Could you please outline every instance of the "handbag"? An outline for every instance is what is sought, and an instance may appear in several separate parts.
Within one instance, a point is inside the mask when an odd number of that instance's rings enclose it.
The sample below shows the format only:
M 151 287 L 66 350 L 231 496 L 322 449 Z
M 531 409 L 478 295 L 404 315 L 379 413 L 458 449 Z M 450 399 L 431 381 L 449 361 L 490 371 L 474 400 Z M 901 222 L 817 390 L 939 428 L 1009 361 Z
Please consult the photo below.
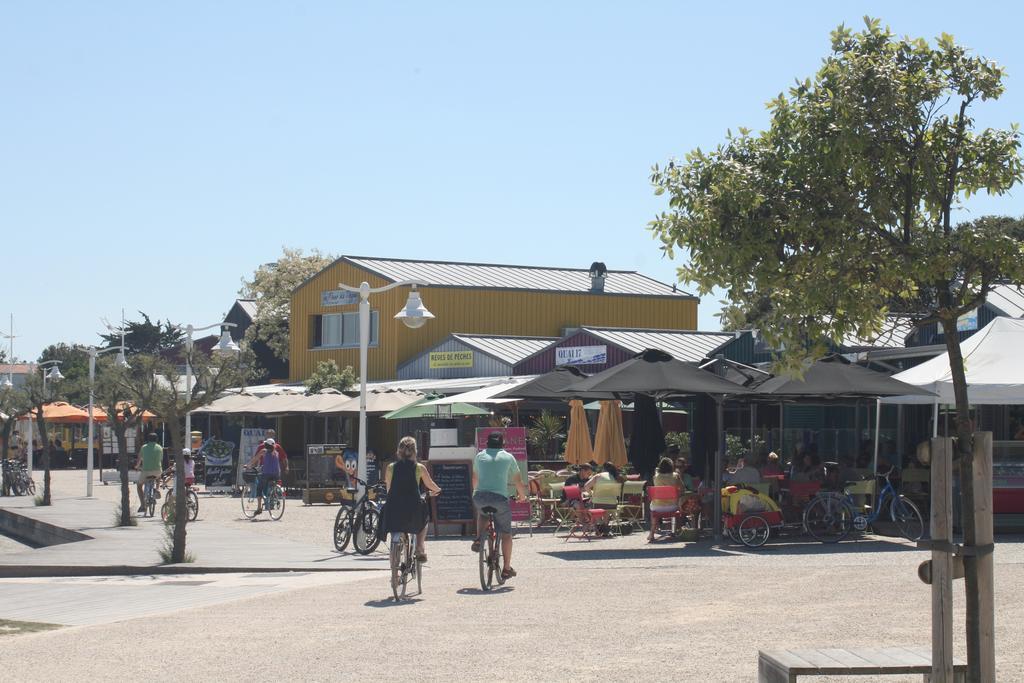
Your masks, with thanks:
M 387 515 L 388 507 L 386 502 L 381 506 L 376 533 L 378 540 L 382 542 L 386 540 L 388 531 Z

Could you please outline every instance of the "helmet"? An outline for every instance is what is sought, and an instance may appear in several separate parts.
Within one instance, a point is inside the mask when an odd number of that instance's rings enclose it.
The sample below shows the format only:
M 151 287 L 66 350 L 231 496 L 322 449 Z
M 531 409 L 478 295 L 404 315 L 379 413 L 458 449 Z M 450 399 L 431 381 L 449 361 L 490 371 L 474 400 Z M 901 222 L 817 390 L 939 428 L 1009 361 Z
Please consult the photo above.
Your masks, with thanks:
M 184 448 L 182 452 L 183 456 L 188 456 L 192 455 L 192 450 L 189 448 Z

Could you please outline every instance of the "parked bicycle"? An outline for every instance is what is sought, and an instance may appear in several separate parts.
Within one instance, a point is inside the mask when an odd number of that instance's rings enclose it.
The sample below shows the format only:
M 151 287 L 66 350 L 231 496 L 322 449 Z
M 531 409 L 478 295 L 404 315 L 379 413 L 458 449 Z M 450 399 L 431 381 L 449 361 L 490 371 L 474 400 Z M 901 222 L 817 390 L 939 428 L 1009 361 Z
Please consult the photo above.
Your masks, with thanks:
M 264 491 L 260 491 L 260 474 L 258 470 L 243 470 L 243 478 L 244 484 L 241 495 L 241 505 L 244 517 L 252 520 L 258 512 L 267 511 L 272 520 L 279 520 L 283 515 L 286 499 L 283 485 L 281 480 L 274 480 L 264 483 L 262 487 Z
M 333 529 L 333 539 L 335 547 L 339 552 L 344 551 L 351 539 L 354 549 L 360 554 L 367 555 L 373 552 L 379 545 L 377 534 L 381 516 L 381 508 L 387 494 L 384 482 L 379 482 L 373 486 L 368 486 L 365 481 L 352 477 L 356 482 L 364 487 L 364 494 L 356 501 L 342 501 L 341 509 L 337 513 Z M 348 489 L 353 495 L 357 489 Z
M 481 511 L 485 524 L 480 540 L 480 545 L 478 553 L 479 573 L 480 583 L 483 590 L 487 591 L 491 589 L 496 578 L 498 584 L 503 585 L 506 581 L 502 573 L 502 558 L 500 544 L 495 525 L 496 508 L 489 506 L 484 506 Z
M 20 496 L 21 495 L 34 495 L 36 491 L 36 487 L 34 481 L 30 475 L 26 463 L 16 460 L 3 459 L 2 464 L 2 476 L 3 480 L 2 485 L 3 491 L 10 495 Z
M 849 493 L 822 493 L 815 497 L 805 509 L 803 517 L 804 528 L 816 539 L 824 543 L 834 543 L 843 539 L 854 529 L 861 532 L 865 531 L 880 518 L 888 502 L 889 517 L 898 529 L 901 535 L 911 541 L 918 541 L 924 533 L 924 523 L 922 514 L 913 502 L 895 490 L 890 478 L 895 468 L 891 468 L 887 473 L 877 475 L 885 481 L 876 498 L 874 508 L 866 513 L 858 511 L 853 498 Z

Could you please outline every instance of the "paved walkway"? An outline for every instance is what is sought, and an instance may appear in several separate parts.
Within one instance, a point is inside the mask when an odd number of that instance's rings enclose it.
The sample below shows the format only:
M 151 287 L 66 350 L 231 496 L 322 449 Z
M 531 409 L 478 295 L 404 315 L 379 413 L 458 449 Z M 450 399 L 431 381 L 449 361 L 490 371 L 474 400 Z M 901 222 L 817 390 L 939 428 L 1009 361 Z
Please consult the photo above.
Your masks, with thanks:
M 56 576 L 100 574 L 124 572 L 142 573 L 161 564 L 159 550 L 165 542 L 165 525 L 157 518 L 139 518 L 137 527 L 112 527 L 114 511 L 110 503 L 93 498 L 55 498 L 52 506 L 36 507 L 30 497 L 0 498 L 0 509 L 84 534 L 92 539 L 18 552 L 0 554 L 0 576 L 22 576 L 41 573 Z M 380 554 L 369 557 L 335 553 L 323 545 L 315 546 L 261 533 L 242 525 L 231 527 L 199 521 L 188 525 L 188 549 L 195 557 L 194 563 L 175 566 L 175 570 L 192 572 L 213 571 L 312 571 L 386 569 L 386 558 Z M 265 517 L 251 526 L 276 523 Z

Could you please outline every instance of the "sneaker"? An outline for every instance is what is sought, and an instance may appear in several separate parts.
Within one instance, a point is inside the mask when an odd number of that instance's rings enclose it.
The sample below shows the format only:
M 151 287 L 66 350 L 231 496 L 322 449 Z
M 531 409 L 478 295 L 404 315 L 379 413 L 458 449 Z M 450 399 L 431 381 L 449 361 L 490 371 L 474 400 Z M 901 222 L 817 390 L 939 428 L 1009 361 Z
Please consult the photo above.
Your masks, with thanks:
M 476 540 L 472 542 L 471 548 L 472 552 L 476 553 L 480 552 L 481 544 L 479 540 Z

